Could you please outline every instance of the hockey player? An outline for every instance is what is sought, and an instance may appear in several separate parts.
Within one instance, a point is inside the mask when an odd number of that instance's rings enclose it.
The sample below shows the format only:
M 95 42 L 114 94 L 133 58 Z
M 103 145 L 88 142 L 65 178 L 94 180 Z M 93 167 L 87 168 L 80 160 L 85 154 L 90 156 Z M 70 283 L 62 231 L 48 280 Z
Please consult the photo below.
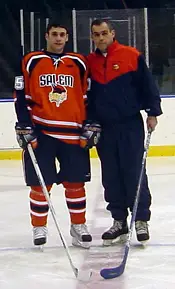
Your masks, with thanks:
M 27 149 L 28 143 L 32 144 L 38 162 L 49 192 L 51 190 L 53 183 L 62 183 L 65 189 L 65 195 L 68 209 L 70 214 L 71 224 L 70 233 L 72 237 L 72 244 L 76 246 L 81 246 L 85 248 L 89 248 L 92 238 L 85 223 L 86 200 L 84 182 L 90 181 L 90 172 L 89 153 L 80 147 L 80 136 L 83 121 L 86 119 L 85 104 L 87 85 L 87 63 L 83 56 L 75 53 L 65 53 L 64 50 L 65 45 L 68 40 L 68 31 L 65 27 L 53 22 L 48 25 L 45 37 L 47 44 L 47 50 L 31 52 L 24 56 L 22 60 L 20 73 L 15 78 L 15 105 L 18 122 L 16 123 L 15 128 L 19 144 L 24 150 L 23 158 L 26 184 L 31 187 L 30 194 L 30 205 L 31 221 L 33 228 L 33 239 L 35 245 L 43 245 L 47 239 L 47 227 L 48 205 L 41 189 Z M 57 174 L 55 159 L 57 159 L 61 168 Z
M 92 22 L 91 30 L 92 34 L 92 38 L 97 49 L 88 56 L 88 62 L 91 80 L 91 89 L 88 95 L 88 120 L 86 126 L 93 121 L 100 125 L 102 130 L 97 149 L 101 163 L 102 171 L 102 181 L 104 188 L 105 199 L 108 204 L 107 209 L 111 212 L 113 220 L 113 224 L 111 228 L 102 234 L 104 245 L 109 245 L 117 239 L 123 237 L 128 233 L 127 219 L 128 213 L 128 207 L 132 212 L 137 187 L 144 147 L 144 126 L 140 110 L 145 110 L 147 114 L 147 129 L 154 130 L 157 124 L 157 116 L 161 115 L 160 98 L 158 91 L 141 53 L 134 48 L 119 44 L 115 39 L 115 33 L 109 21 L 97 19 Z M 145 241 L 149 239 L 148 222 L 150 218 L 151 195 L 148 186 L 147 176 L 145 171 L 135 225 L 136 232 L 138 241 Z

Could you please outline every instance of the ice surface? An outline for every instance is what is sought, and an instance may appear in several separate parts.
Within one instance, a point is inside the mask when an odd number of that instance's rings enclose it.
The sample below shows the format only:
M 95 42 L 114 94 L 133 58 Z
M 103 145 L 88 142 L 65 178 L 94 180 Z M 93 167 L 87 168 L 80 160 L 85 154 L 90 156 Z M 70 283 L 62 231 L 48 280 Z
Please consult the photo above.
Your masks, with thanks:
M 115 266 L 119 264 L 121 260 L 123 251 L 123 246 L 119 244 L 110 248 L 103 248 L 101 245 L 101 235 L 112 223 L 109 212 L 105 211 L 105 204 L 103 198 L 103 192 L 100 179 L 100 166 L 98 160 L 92 160 L 92 182 L 86 185 L 87 191 L 87 223 L 93 236 L 93 247 L 89 250 L 78 249 L 71 246 L 71 238 L 69 235 L 69 218 L 64 196 L 64 192 L 62 186 L 54 186 L 52 190 L 52 201 L 56 211 L 61 230 L 64 235 L 69 247 L 72 258 L 75 266 L 83 270 L 92 269 L 93 274 L 90 282 L 81 282 L 76 280 L 70 266 L 51 217 L 50 215 L 48 223 L 49 231 L 48 242 L 43 252 L 33 247 L 32 240 L 32 233 L 30 224 L 29 213 L 28 189 L 24 184 L 22 168 L 20 161 L 0 161 L 0 279 L 0 289 L 71 289 L 170 289 L 175 289 L 175 274 L 174 274 L 175 262 L 175 157 L 169 158 L 164 157 L 160 158 L 149 158 L 147 164 L 147 168 L 153 201 L 152 208 L 152 216 L 150 224 L 150 230 L 151 238 L 146 247 L 141 246 L 136 240 L 134 232 L 126 268 L 124 273 L 120 278 L 109 280 L 103 280 L 99 274 L 99 270 L 103 267 L 110 266 Z

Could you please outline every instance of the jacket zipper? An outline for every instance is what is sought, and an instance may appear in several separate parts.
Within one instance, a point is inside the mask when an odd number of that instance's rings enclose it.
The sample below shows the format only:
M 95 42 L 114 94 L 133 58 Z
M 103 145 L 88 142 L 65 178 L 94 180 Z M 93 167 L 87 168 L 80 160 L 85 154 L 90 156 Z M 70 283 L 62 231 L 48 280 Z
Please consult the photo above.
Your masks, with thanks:
M 106 84 L 107 76 L 106 72 L 107 70 L 107 56 L 105 57 L 104 68 L 104 80 Z

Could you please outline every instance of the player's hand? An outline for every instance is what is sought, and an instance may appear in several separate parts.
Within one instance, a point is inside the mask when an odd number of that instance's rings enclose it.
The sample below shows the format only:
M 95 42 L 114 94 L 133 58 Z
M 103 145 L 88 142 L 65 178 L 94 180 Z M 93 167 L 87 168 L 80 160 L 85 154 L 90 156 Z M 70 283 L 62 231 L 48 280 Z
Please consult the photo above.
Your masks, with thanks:
M 80 145 L 82 148 L 89 149 L 93 147 L 94 146 L 96 146 L 99 141 L 100 137 L 101 129 L 101 127 L 99 123 L 91 122 L 86 121 L 82 128 L 82 133 L 80 137 Z
M 28 144 L 30 143 L 32 145 L 33 149 L 35 149 L 37 145 L 37 138 L 34 132 L 33 126 L 22 123 L 17 122 L 15 126 L 15 128 L 17 139 L 19 145 L 22 149 L 26 149 Z
M 155 116 L 148 116 L 146 122 L 147 122 L 147 126 L 148 132 L 149 130 L 154 131 L 157 125 L 158 121 L 157 122 L 157 117 Z

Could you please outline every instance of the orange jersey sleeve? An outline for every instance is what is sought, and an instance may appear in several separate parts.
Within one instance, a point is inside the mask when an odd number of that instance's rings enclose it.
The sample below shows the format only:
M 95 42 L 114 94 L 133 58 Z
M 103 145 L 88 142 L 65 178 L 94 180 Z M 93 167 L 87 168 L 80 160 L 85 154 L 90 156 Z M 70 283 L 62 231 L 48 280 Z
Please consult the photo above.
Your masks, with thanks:
M 25 124 L 32 125 L 32 120 L 30 112 L 30 107 L 28 106 L 27 95 L 28 88 L 29 84 L 29 78 L 27 72 L 26 74 L 25 65 L 25 58 L 31 57 L 29 53 L 27 56 L 23 57 L 19 64 L 18 70 L 15 77 L 14 84 L 14 90 L 13 95 L 15 104 L 15 108 L 18 121 Z

